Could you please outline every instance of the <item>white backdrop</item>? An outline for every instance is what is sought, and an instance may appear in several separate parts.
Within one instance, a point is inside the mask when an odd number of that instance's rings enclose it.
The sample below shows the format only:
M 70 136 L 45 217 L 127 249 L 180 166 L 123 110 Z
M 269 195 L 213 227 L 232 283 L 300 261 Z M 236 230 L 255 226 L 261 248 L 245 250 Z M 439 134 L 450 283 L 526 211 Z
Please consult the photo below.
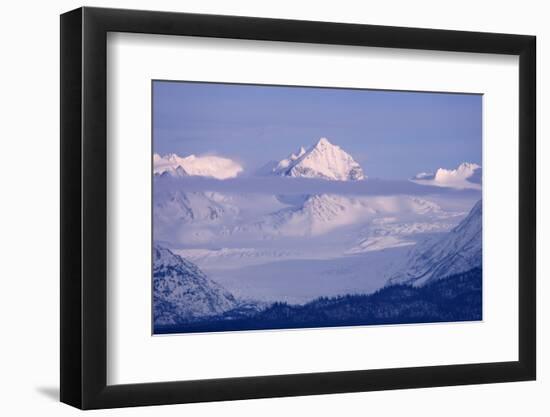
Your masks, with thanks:
M 59 173 L 58 140 L 59 38 L 58 13 L 80 6 L 77 1 L 61 0 L 54 4 L 35 1 L 6 4 L 3 9 L 2 36 L 2 113 L 3 162 L 0 166 L 4 199 L 1 208 L 3 298 L 0 304 L 3 333 L 0 359 L 2 399 L 0 410 L 4 415 L 74 415 L 76 411 L 55 401 L 58 391 L 58 302 L 59 253 L 58 248 Z M 438 416 L 444 413 L 450 416 L 479 415 L 544 415 L 549 411 L 545 394 L 550 389 L 550 369 L 544 353 L 549 351 L 550 328 L 545 322 L 550 313 L 549 307 L 540 301 L 550 296 L 550 286 L 543 280 L 550 275 L 550 262 L 542 256 L 550 249 L 550 222 L 540 217 L 539 226 L 539 375 L 537 382 L 368 393 L 176 406 L 98 412 L 99 415 L 207 415 L 298 415 L 308 413 L 331 416 L 337 413 Z M 546 98 L 550 93 L 548 84 L 541 76 L 548 67 L 550 30 L 545 19 L 544 2 L 464 1 L 446 4 L 439 1 L 352 2 L 282 1 L 263 2 L 239 0 L 228 2 L 222 0 L 156 1 L 89 1 L 87 5 L 229 14 L 234 14 L 394 25 L 534 34 L 538 35 L 539 112 L 539 144 L 548 132 L 547 124 L 542 118 Z M 541 193 L 550 171 L 540 163 L 550 156 L 544 143 L 539 150 L 539 213 L 550 210 L 549 192 Z

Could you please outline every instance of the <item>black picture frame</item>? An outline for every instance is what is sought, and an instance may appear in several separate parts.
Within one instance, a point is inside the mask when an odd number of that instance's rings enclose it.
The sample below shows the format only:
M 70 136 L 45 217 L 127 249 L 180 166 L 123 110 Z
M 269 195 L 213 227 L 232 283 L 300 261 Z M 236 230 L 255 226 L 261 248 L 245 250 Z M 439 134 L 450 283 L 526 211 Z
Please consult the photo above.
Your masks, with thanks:
M 61 401 L 82 409 L 89 409 L 290 396 L 534 380 L 536 376 L 536 194 L 536 38 L 531 36 L 304 21 L 83 7 L 61 15 L 61 309 Z M 121 32 L 312 43 L 515 55 L 519 56 L 519 294 L 519 361 L 351 371 L 116 385 L 107 385 L 107 179 L 106 42 L 108 32 Z

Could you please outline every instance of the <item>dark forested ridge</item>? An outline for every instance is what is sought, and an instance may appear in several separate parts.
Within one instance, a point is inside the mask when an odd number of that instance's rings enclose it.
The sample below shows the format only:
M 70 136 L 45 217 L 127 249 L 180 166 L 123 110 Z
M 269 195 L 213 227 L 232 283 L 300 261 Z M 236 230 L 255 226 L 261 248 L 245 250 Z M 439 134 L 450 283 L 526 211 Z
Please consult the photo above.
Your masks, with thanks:
M 370 295 L 350 295 L 328 298 L 320 298 L 303 305 L 292 305 L 277 302 L 259 311 L 249 305 L 238 307 L 221 315 L 202 320 L 197 320 L 166 326 L 155 326 L 155 334 L 271 329 L 306 328 L 362 325 L 421 323 L 442 322 L 471 321 L 482 320 L 482 271 L 479 267 L 469 271 L 433 281 L 421 287 L 415 287 L 408 285 L 393 285 L 385 287 Z

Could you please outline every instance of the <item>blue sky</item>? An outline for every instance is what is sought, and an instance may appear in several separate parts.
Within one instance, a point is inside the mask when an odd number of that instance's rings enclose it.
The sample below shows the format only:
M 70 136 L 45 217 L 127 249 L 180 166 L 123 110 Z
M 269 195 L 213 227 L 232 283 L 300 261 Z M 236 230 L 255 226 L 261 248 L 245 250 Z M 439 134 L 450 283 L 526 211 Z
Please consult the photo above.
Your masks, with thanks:
M 247 170 L 253 170 L 271 160 L 280 160 L 303 145 L 307 148 L 321 137 L 326 137 L 352 155 L 370 178 L 406 179 L 421 171 L 433 171 L 439 167 L 452 168 L 465 161 L 482 164 L 482 95 L 403 92 L 339 89 L 154 81 L 153 88 L 153 151 L 161 154 L 174 153 L 183 156 L 191 154 L 214 154 L 234 158 L 243 164 Z

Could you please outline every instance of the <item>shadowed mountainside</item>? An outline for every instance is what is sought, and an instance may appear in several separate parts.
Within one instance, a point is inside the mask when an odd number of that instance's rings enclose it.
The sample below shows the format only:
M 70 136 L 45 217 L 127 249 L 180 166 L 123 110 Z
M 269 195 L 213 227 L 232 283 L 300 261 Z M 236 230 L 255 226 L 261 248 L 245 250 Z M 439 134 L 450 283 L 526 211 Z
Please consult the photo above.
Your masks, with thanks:
M 291 305 L 284 303 L 275 303 L 260 311 L 249 306 L 234 309 L 217 316 L 213 316 L 203 320 L 192 320 L 168 326 L 155 326 L 155 334 L 271 329 L 306 328 L 364 325 L 473 321 L 482 320 L 482 271 L 479 267 L 469 271 L 430 282 L 420 288 L 405 284 L 387 286 L 370 295 L 348 295 L 330 298 L 320 298 L 303 305 Z

